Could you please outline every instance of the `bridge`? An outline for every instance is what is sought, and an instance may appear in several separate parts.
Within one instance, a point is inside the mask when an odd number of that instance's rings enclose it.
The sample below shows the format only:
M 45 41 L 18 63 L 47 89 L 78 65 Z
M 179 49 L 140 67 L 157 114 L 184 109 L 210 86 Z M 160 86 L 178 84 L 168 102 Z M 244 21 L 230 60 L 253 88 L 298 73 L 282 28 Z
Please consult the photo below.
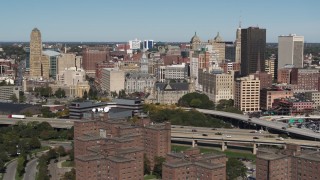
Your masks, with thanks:
M 284 123 L 275 121 L 270 121 L 262 120 L 258 118 L 250 118 L 247 116 L 241 114 L 237 114 L 228 112 L 219 111 L 203 109 L 195 109 L 198 111 L 205 114 L 212 115 L 217 117 L 228 118 L 244 122 L 251 124 L 259 125 L 260 126 L 268 128 L 266 129 L 271 129 L 276 130 L 283 133 L 288 133 L 311 139 L 320 140 L 320 133 L 316 133 L 308 129 L 302 129 L 293 127 L 291 128 L 286 128 L 288 124 Z

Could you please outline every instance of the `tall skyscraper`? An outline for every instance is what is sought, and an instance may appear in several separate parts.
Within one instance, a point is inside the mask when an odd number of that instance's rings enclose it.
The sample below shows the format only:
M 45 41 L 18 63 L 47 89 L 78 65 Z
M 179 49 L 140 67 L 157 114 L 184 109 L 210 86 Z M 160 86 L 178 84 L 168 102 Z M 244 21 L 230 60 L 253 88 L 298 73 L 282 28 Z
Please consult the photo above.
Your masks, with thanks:
M 304 43 L 304 37 L 302 36 L 298 36 L 295 34 L 291 34 L 287 36 L 279 36 L 278 39 L 278 68 L 282 68 L 286 65 L 295 65 L 293 66 L 297 68 L 301 68 L 303 67 L 303 63 Z
M 246 76 L 257 71 L 264 71 L 265 67 L 265 58 L 266 36 L 266 29 L 261 29 L 258 27 L 250 27 L 246 29 L 241 29 L 241 74 L 242 76 Z
M 241 24 L 239 24 L 239 27 L 236 32 L 236 36 L 235 47 L 235 62 L 240 63 L 241 63 Z
M 43 78 L 48 79 L 49 77 L 49 57 L 47 56 L 42 55 L 42 44 L 41 35 L 40 31 L 36 28 L 34 28 L 31 33 L 30 38 L 30 77 L 35 78 Z

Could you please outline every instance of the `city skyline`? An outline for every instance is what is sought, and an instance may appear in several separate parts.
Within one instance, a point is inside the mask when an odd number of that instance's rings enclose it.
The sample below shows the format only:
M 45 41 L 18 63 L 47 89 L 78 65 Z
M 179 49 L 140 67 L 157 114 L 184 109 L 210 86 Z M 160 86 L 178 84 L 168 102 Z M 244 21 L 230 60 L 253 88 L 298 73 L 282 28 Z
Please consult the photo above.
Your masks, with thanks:
M 13 0 L 1 3 L 3 8 L 0 14 L 3 19 L 3 24 L 5 28 L 0 28 L 0 42 L 9 41 L 30 41 L 30 31 L 36 27 L 42 32 L 44 42 L 52 41 L 101 42 L 127 41 L 131 39 L 137 38 L 142 40 L 147 39 L 152 39 L 156 41 L 188 42 L 194 34 L 195 30 L 202 41 L 206 41 L 215 37 L 218 31 L 225 41 L 234 41 L 239 23 L 241 21 L 242 28 L 257 26 L 267 29 L 267 42 L 278 42 L 278 36 L 292 33 L 306 37 L 304 42 L 320 42 L 320 36 L 317 35 L 317 31 L 320 27 L 317 20 L 317 8 L 320 4 L 318 1 L 311 1 L 307 2 L 297 0 L 280 2 L 275 0 L 254 2 L 248 1 L 241 1 L 231 0 L 226 2 L 222 1 L 213 1 L 205 0 L 200 3 L 187 0 L 182 2 L 164 0 L 160 2 L 148 1 L 144 0 L 140 1 L 111 1 L 105 2 L 101 0 L 93 1 L 66 1 L 58 0 L 54 3 L 46 2 L 37 2 L 36 0 L 24 1 Z

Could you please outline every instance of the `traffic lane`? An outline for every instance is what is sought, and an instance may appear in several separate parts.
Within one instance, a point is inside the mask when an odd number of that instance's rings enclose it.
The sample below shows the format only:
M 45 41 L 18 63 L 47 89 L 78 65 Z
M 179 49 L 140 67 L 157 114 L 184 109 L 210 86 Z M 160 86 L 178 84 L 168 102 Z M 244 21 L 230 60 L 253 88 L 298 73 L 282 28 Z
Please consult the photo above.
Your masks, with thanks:
M 35 180 L 36 176 L 37 168 L 36 168 L 37 166 L 38 158 L 35 158 L 33 159 L 27 163 L 26 167 L 25 168 L 24 180 Z
M 257 139 L 252 138 L 254 137 L 244 136 L 232 136 L 227 137 L 227 135 L 220 135 L 208 134 L 205 136 L 202 135 L 204 134 L 193 133 L 195 134 L 185 133 L 172 133 L 171 135 L 174 139 L 174 137 L 185 138 L 191 138 L 189 139 L 196 138 L 211 138 L 214 140 L 221 140 L 223 139 L 227 141 L 227 140 L 236 141 L 246 141 L 259 142 L 264 143 L 262 142 L 271 143 L 294 143 L 304 145 L 315 146 L 319 146 L 320 148 L 320 142 L 303 140 L 290 139 L 286 139 L 280 140 L 278 138 L 274 138 L 260 137 Z
M 4 178 L 2 179 L 7 180 L 14 180 L 15 178 L 17 166 L 17 160 L 15 160 L 13 161 L 7 165 L 6 171 L 4 175 Z

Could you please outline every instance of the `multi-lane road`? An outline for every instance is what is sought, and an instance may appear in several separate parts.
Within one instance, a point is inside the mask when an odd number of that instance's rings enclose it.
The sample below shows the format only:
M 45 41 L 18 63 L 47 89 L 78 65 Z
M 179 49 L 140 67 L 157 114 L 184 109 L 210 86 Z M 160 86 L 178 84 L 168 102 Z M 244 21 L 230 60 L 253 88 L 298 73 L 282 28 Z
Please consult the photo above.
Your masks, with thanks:
M 320 148 L 320 141 L 296 140 L 298 139 L 279 139 L 277 134 L 273 134 L 265 131 L 254 130 L 242 129 L 237 129 L 203 128 L 199 128 L 184 126 L 172 126 L 171 132 L 171 136 L 172 140 L 185 140 L 190 141 L 193 139 L 204 142 L 219 142 L 223 141 L 227 142 L 244 143 L 248 143 L 267 144 L 272 145 L 292 143 L 299 144 L 302 146 L 313 148 Z
M 284 132 L 285 133 L 290 133 L 295 134 L 309 138 L 313 138 L 319 140 L 320 140 L 320 133 L 316 133 L 307 129 L 294 128 L 286 128 L 287 124 L 285 123 L 273 121 L 270 121 L 262 120 L 258 118 L 247 118 L 249 117 L 244 115 L 220 111 L 211 110 L 201 109 L 196 109 L 196 110 L 205 114 L 209 114 L 211 115 L 225 117 L 230 118 L 241 121 L 259 125 L 265 127 L 270 128 L 268 129 L 273 129 Z

